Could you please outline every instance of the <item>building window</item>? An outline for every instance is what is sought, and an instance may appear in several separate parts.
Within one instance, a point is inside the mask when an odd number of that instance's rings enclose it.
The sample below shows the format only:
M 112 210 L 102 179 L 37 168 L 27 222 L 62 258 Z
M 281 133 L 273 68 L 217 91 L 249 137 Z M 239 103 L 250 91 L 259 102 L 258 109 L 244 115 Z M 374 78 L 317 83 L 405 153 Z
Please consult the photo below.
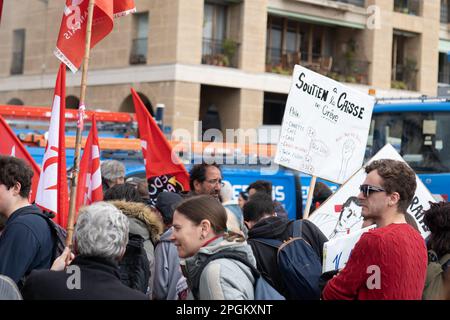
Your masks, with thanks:
M 130 64 L 147 64 L 148 40 L 148 12 L 144 13 L 138 13 L 133 15 L 134 31 L 134 37 L 132 43 L 132 47 L 130 57 Z
M 421 8 L 420 0 L 394 0 L 394 11 L 406 14 L 419 16 L 420 14 L 420 6 Z
M 392 53 L 392 78 L 391 87 L 395 89 L 410 90 L 417 90 L 417 74 L 418 70 L 417 59 L 417 50 L 420 40 L 418 35 L 416 34 L 398 30 L 394 30 Z
M 205 64 L 229 67 L 237 67 L 238 63 L 237 58 L 238 43 L 227 36 L 227 21 L 229 18 L 228 11 L 229 7 L 225 4 L 213 3 L 205 3 L 204 8 L 203 34 L 202 55 L 202 63 Z
M 450 58 L 448 54 L 449 53 L 439 53 L 439 75 L 438 82 L 444 84 L 450 84 L 450 64 L 449 60 Z
M 285 109 L 286 101 L 288 96 L 284 94 L 280 94 L 265 92 L 264 95 L 264 100 L 263 123 L 265 125 L 281 125 Z
M 449 14 L 450 10 L 449 9 L 450 1 L 448 0 L 441 0 L 441 10 L 440 8 L 441 15 L 440 19 L 441 23 L 445 23 L 445 24 L 449 23 Z
M 11 75 L 22 74 L 23 74 L 24 57 L 25 47 L 25 29 L 18 29 L 13 31 L 13 44 L 12 61 L 10 73 Z

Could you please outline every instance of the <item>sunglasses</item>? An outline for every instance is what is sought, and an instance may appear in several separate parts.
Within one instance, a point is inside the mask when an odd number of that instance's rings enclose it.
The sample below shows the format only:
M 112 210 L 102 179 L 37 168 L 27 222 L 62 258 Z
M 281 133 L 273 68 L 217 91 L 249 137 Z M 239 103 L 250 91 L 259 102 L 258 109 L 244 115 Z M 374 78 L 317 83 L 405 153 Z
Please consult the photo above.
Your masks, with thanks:
M 383 188 L 375 186 L 364 184 L 362 185 L 360 185 L 359 189 L 362 194 L 367 198 L 369 197 L 371 193 L 378 192 L 385 192 L 385 190 Z

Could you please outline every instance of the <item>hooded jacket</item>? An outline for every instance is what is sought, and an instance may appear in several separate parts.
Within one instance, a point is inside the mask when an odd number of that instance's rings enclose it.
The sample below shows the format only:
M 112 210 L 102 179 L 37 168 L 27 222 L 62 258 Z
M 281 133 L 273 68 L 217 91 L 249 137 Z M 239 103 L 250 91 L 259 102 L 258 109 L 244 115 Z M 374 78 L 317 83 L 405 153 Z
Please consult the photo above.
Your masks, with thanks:
M 199 300 L 254 300 L 254 288 L 255 280 L 250 269 L 240 262 L 232 259 L 218 259 L 210 262 L 203 270 L 200 276 L 199 290 L 198 294 Z M 187 279 L 189 285 L 192 289 L 192 281 L 199 270 L 199 267 L 209 256 L 219 252 L 227 250 L 240 253 L 248 258 L 250 263 L 256 266 L 256 260 L 249 245 L 245 242 L 230 241 L 226 240 L 222 237 L 220 237 L 199 250 L 194 256 L 188 258 L 181 262 L 183 266 L 183 271 Z M 190 299 L 193 298 L 191 293 Z
M 157 213 L 153 211 L 146 205 L 142 203 L 129 202 L 125 201 L 111 201 L 111 203 L 124 213 L 128 217 L 129 223 L 129 233 L 141 236 L 144 240 L 144 246 L 150 265 L 149 292 L 151 298 L 153 285 L 153 279 L 155 271 L 154 247 L 163 231 L 163 225 Z
M 253 239 L 258 238 L 275 239 L 281 241 L 289 240 L 293 233 L 293 221 L 277 216 L 265 218 L 257 222 L 249 231 L 247 240 L 251 247 L 257 262 L 258 269 L 267 281 L 279 292 L 285 296 L 287 295 L 283 280 L 277 266 L 277 250 L 274 248 L 253 240 Z M 328 240 L 318 227 L 308 220 L 303 220 L 301 233 L 303 238 L 310 244 L 319 257 L 321 262 L 323 261 L 323 244 Z
M 183 290 L 187 288 L 186 280 L 182 273 L 177 248 L 170 240 L 173 231 L 170 227 L 161 237 L 160 242 L 156 245 L 155 252 L 155 272 L 153 290 L 153 298 L 156 300 L 179 300 Z
M 52 259 L 54 242 L 50 228 L 47 221 L 35 213 L 41 213 L 40 209 L 34 205 L 30 205 L 21 208 L 12 213 L 6 223 L 3 232 L 0 237 L 0 273 L 13 279 L 21 288 L 22 284 L 21 279 L 29 274 L 34 269 L 49 269 L 52 263 Z

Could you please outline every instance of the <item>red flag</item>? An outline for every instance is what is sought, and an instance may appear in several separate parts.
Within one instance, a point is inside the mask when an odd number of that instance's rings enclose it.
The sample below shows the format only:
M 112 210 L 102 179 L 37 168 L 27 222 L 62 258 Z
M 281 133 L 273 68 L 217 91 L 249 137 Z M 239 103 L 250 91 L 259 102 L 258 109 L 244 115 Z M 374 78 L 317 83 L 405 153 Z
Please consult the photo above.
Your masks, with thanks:
M 40 173 L 40 169 L 39 167 L 23 145 L 3 118 L 0 115 L 0 135 L 1 139 L 0 150 L 0 154 L 14 156 L 18 158 L 24 159 L 30 165 L 34 172 L 33 176 L 32 181 L 31 191 L 29 197 L 29 201 L 32 202 L 34 201 L 36 194 L 36 190 L 38 185 Z
M 1 21 L 2 12 L 3 4 L 3 0 L 0 0 L 0 23 Z
M 66 0 L 66 2 L 56 47 L 53 54 L 70 68 L 72 72 L 76 72 L 82 64 L 85 48 L 86 30 L 89 0 Z M 110 33 L 114 24 L 113 19 L 136 11 L 134 3 L 134 0 L 96 0 L 94 7 L 91 40 L 91 49 L 100 41 Z
M 166 191 L 176 192 L 189 190 L 189 175 L 184 166 L 175 154 L 172 155 L 172 148 L 162 132 L 134 89 L 131 89 L 136 115 L 146 171 L 146 176 L 149 182 L 150 197 L 153 201 L 159 192 Z
M 95 114 L 92 115 L 92 126 L 85 145 L 82 158 L 80 162 L 80 169 L 78 178 L 76 208 L 76 213 L 81 206 L 90 204 L 97 201 L 101 201 L 103 198 L 102 184 L 100 168 L 100 153 L 96 123 Z
M 56 214 L 55 221 L 64 228 L 67 226 L 68 212 L 68 189 L 66 173 L 65 136 L 65 87 L 66 69 L 64 64 L 61 64 L 59 70 L 56 82 L 52 109 L 47 144 L 43 159 L 42 168 L 36 198 L 36 204 L 42 208 Z

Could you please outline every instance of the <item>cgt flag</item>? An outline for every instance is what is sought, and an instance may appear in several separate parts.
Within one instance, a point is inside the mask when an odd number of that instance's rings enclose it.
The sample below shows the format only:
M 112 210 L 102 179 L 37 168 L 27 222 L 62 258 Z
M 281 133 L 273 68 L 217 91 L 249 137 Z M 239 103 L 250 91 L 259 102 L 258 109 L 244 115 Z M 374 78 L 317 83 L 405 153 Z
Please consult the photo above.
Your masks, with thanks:
M 66 69 L 64 64 L 61 64 L 59 70 L 56 82 L 47 143 L 42 164 L 42 170 L 39 181 L 36 198 L 36 204 L 42 208 L 56 214 L 55 222 L 65 228 L 67 226 L 68 202 L 68 189 L 66 173 L 65 136 L 65 83 Z
M 95 114 L 92 115 L 92 126 L 86 142 L 82 158 L 80 162 L 80 169 L 78 178 L 76 208 L 76 212 L 78 212 L 79 208 L 84 205 L 88 205 L 92 203 L 103 199 L 102 183 L 100 167 L 100 153 L 96 123 Z
M 150 199 L 153 205 L 158 194 L 164 191 L 177 192 L 189 190 L 189 175 L 184 166 L 175 154 L 172 155 L 172 149 L 166 138 L 134 89 L 131 89 L 135 109 L 142 149 L 143 156 L 146 170 L 146 176 L 148 180 Z
M 86 30 L 89 0 L 66 0 L 64 11 L 56 47 L 54 51 L 55 56 L 69 67 L 74 74 L 78 70 L 82 63 L 85 50 Z M 113 20 L 115 18 L 127 15 L 136 11 L 135 7 L 134 0 L 96 0 L 94 7 L 91 38 L 91 49 L 112 31 L 114 24 Z
M 0 135 L 1 139 L 0 148 L 0 154 L 12 156 L 23 159 L 30 165 L 34 172 L 33 176 L 32 181 L 31 191 L 29 196 L 29 200 L 31 203 L 34 202 L 36 195 L 36 190 L 38 185 L 40 173 L 40 169 L 39 167 L 23 145 L 3 118 L 0 115 Z

